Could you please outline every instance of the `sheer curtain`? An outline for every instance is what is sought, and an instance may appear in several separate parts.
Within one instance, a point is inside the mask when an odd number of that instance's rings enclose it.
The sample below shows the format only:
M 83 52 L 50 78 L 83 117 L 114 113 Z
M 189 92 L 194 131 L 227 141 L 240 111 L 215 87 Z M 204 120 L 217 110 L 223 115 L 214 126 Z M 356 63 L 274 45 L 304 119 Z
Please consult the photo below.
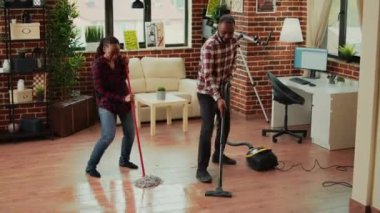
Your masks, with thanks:
M 328 20 L 330 9 L 332 4 L 332 0 L 308 0 L 307 5 L 307 33 L 306 46 L 309 47 L 318 47 L 322 44 L 328 24 Z
M 357 0 L 357 4 L 358 12 L 359 22 L 360 26 L 362 26 L 363 10 L 363 0 Z

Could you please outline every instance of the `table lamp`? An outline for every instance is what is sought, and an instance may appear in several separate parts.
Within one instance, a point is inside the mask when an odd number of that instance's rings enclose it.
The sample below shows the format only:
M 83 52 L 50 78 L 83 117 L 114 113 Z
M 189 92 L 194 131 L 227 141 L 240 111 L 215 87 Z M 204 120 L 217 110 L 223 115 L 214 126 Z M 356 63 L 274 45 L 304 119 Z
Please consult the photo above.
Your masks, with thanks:
M 304 41 L 302 35 L 302 33 L 299 20 L 298 18 L 285 18 L 284 22 L 283 23 L 279 41 L 282 42 L 293 43 L 302 42 Z M 293 44 L 291 47 L 291 52 L 293 52 Z M 304 75 L 306 74 L 307 76 L 307 73 L 304 73 Z
M 299 18 L 285 18 L 280 35 L 280 41 L 283 42 L 288 42 L 292 43 L 301 42 L 303 41 L 302 33 L 299 20 L 297 19 Z

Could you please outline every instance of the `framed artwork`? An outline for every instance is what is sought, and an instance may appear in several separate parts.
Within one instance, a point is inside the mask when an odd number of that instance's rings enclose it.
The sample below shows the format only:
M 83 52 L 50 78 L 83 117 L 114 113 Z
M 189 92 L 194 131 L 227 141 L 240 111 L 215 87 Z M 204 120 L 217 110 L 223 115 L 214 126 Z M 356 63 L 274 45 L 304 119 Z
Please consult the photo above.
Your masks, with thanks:
M 165 46 L 165 39 L 164 26 L 163 22 L 157 22 L 156 25 L 157 41 L 157 47 L 162 48 L 166 47 Z
M 210 17 L 210 19 L 212 15 L 216 9 L 220 4 L 221 3 L 220 1 L 222 0 L 208 0 L 207 10 L 206 13 L 206 17 Z
M 124 46 L 126 50 L 137 50 L 139 48 L 138 43 L 137 32 L 134 30 L 127 30 L 129 31 L 124 31 Z
M 164 24 L 161 22 L 146 22 L 145 27 L 145 32 L 146 48 L 163 48 L 165 47 L 164 36 Z
M 228 0 L 227 3 L 228 8 L 233 12 L 242 13 L 243 13 L 243 6 L 244 0 Z
M 271 13 L 276 11 L 276 0 L 256 0 L 256 12 L 259 13 Z

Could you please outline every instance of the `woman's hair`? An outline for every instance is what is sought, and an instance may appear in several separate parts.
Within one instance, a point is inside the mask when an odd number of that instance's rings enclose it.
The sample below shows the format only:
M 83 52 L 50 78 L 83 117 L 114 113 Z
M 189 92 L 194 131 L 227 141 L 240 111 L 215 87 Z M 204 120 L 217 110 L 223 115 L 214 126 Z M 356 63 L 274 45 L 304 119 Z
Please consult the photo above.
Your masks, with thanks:
M 113 36 L 108 36 L 104 38 L 100 41 L 98 48 L 97 46 L 97 49 L 96 58 L 98 58 L 104 55 L 104 47 L 109 45 L 111 44 L 115 44 L 119 45 L 119 43 L 118 39 Z

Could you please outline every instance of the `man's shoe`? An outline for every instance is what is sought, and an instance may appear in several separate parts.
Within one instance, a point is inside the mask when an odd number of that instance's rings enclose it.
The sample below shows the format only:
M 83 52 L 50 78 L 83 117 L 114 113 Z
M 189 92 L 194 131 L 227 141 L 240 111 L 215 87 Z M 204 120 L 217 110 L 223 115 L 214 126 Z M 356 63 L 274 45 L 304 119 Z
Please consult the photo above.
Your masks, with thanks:
M 92 170 L 86 170 L 86 174 L 87 174 L 92 177 L 99 178 L 101 177 L 100 173 L 95 169 L 90 169 Z
M 124 167 L 132 169 L 138 169 L 138 166 L 131 162 L 122 162 L 124 163 L 119 163 L 120 168 L 121 167 Z
M 197 170 L 196 175 L 196 177 L 200 182 L 205 183 L 210 183 L 212 182 L 212 178 L 208 172 L 207 170 Z
M 223 154 L 222 159 L 223 164 L 228 165 L 234 165 L 236 164 L 236 160 L 230 158 Z M 219 155 L 217 155 L 213 154 L 212 161 L 213 163 L 217 163 L 218 165 L 219 161 Z

